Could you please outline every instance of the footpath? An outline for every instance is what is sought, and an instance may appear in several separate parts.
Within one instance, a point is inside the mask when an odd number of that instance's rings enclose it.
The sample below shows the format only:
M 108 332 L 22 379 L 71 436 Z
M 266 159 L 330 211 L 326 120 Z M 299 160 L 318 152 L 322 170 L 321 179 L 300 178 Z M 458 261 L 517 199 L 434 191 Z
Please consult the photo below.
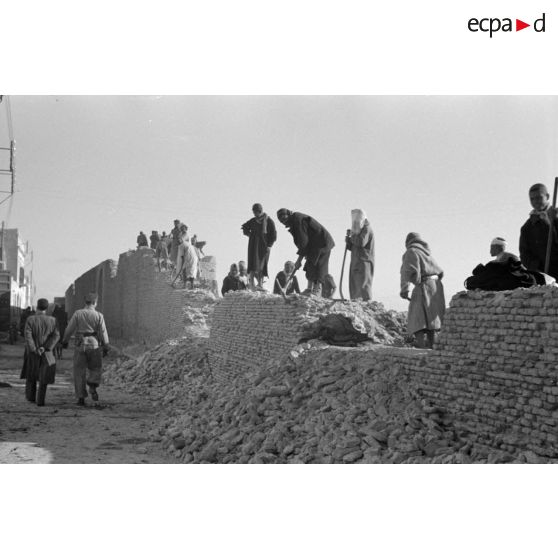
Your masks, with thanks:
M 86 407 L 78 407 L 73 392 L 71 350 L 65 350 L 62 360 L 57 363 L 56 383 L 48 387 L 45 407 L 39 407 L 25 399 L 25 381 L 20 379 L 20 375 L 24 346 L 21 340 L 15 345 L 1 343 L 0 348 L 0 464 L 37 463 L 94 464 L 177 463 L 175 459 L 161 448 L 160 444 L 149 440 L 147 433 L 156 423 L 156 410 L 151 402 L 138 394 L 130 393 L 119 387 L 100 385 L 100 407 L 95 407 L 89 397 L 86 401 Z

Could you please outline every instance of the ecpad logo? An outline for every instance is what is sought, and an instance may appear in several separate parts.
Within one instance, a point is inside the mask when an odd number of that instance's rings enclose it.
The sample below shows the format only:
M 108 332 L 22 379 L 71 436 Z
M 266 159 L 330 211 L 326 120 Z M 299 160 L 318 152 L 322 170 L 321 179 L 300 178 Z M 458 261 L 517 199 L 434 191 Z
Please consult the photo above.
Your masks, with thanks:
M 514 32 L 512 18 L 484 18 L 480 19 L 472 18 L 468 22 L 468 29 L 472 32 L 488 32 L 491 39 L 495 32 Z M 535 20 L 533 24 L 533 28 L 535 32 L 545 32 L 545 13 L 543 13 L 541 17 Z M 532 25 L 519 19 L 515 19 L 515 32 L 520 31 L 528 27 Z

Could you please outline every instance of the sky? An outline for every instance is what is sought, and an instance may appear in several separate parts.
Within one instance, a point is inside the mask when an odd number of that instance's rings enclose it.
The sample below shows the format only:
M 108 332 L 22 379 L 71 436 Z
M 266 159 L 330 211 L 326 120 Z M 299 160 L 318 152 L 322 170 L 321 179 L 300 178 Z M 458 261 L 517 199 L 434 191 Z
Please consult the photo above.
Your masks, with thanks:
M 11 96 L 12 123 L 17 146 L 16 193 L 11 203 L 0 204 L 0 217 L 10 227 L 17 227 L 33 249 L 37 297 L 61 296 L 76 278 L 95 265 L 135 247 L 138 232 L 169 231 L 175 218 L 180 218 L 199 239 L 207 241 L 204 253 L 216 256 L 219 282 L 226 275 L 230 263 L 247 258 L 247 239 L 239 227 L 252 216 L 251 205 L 258 201 L 276 222 L 279 237 L 271 252 L 268 287 L 286 260 L 297 258 L 291 235 L 275 218 L 281 206 L 311 215 L 328 229 L 337 243 L 330 258 L 330 272 L 339 283 L 346 229 L 350 227 L 350 209 L 359 208 L 366 212 L 375 236 L 376 262 L 373 286 L 374 299 L 393 309 L 406 310 L 408 303 L 399 298 L 399 271 L 407 232 L 419 232 L 431 247 L 433 255 L 443 269 L 447 304 L 477 264 L 489 262 L 489 241 L 497 235 L 508 239 L 508 251 L 518 253 L 519 229 L 529 214 L 528 187 L 538 181 L 551 187 L 558 172 L 558 97 L 528 96 Z M 5 102 L 0 105 L 0 146 L 8 145 Z M 348 255 L 343 292 L 348 297 Z

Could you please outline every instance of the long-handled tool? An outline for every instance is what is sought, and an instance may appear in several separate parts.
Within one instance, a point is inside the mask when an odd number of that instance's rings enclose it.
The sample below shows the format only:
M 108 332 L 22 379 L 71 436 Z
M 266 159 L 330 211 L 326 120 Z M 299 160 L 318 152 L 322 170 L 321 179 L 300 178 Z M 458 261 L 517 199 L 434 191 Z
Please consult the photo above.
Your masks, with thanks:
M 544 272 L 548 275 L 550 264 L 550 257 L 552 248 L 553 236 L 554 219 L 552 217 L 549 224 L 549 231 L 547 243 L 546 257 L 545 262 Z M 553 196 L 553 202 L 552 207 L 554 211 L 556 210 L 556 206 L 558 189 L 558 177 L 555 177 L 554 189 Z
M 343 258 L 341 273 L 340 278 L 339 287 L 340 295 L 342 300 L 346 300 L 345 299 L 342 288 L 343 280 L 344 270 L 346 258 L 347 253 L 349 248 L 348 247 L 347 242 L 345 242 L 345 250 Z M 349 228 L 347 231 L 347 237 L 350 236 L 351 231 Z

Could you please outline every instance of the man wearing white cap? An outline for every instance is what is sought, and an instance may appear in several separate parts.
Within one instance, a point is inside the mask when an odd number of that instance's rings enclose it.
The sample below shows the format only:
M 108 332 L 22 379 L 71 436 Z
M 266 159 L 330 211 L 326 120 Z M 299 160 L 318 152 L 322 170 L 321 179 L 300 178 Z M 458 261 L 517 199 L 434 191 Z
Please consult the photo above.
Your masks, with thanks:
M 514 261 L 519 261 L 519 258 L 515 255 L 506 251 L 507 244 L 505 239 L 501 237 L 496 237 L 491 241 L 490 250 L 490 255 L 495 257 L 494 262 L 501 263 L 506 263 L 510 258 Z

